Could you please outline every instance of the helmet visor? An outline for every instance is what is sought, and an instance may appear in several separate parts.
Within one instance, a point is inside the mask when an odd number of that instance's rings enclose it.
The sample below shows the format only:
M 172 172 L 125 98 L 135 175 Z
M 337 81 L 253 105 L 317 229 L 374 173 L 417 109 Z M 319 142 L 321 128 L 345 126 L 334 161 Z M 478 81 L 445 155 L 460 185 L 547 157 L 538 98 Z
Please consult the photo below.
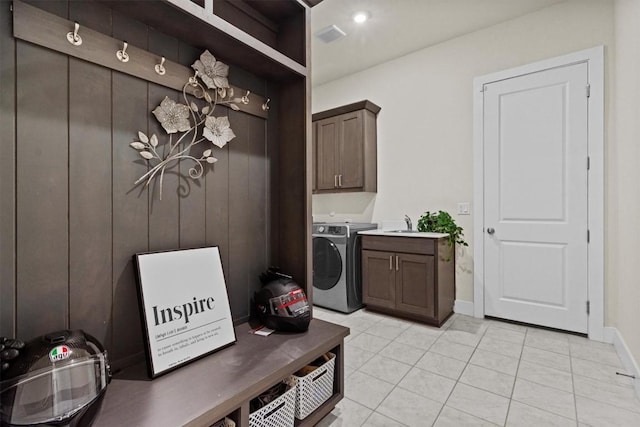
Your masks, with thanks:
M 269 299 L 269 302 L 271 313 L 284 317 L 296 317 L 301 315 L 310 310 L 305 293 L 301 289 L 297 289 L 286 294 Z
M 64 420 L 74 415 L 94 400 L 108 384 L 108 366 L 106 352 L 73 360 L 61 366 L 53 366 L 26 374 L 0 383 L 1 412 L 4 421 L 14 425 L 29 425 Z

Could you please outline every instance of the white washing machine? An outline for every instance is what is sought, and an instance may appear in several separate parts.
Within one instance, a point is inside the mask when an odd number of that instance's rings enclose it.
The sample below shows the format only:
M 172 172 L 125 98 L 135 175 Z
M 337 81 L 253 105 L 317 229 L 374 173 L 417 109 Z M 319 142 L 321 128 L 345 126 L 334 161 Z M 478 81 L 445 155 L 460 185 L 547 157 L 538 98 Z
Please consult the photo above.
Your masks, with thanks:
M 326 308 L 346 313 L 350 313 L 362 307 L 361 254 L 361 240 L 358 232 L 377 228 L 377 224 L 361 223 L 314 223 L 312 232 L 313 244 L 313 304 Z

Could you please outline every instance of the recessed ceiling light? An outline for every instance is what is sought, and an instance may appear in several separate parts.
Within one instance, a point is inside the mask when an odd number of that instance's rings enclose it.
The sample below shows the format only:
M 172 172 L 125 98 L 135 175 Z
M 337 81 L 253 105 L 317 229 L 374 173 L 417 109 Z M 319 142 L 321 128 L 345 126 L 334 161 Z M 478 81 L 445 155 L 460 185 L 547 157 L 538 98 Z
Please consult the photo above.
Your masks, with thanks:
M 370 13 L 366 11 L 360 11 L 362 12 L 357 12 L 353 17 L 354 22 L 359 23 L 363 23 L 369 19 L 370 17 Z

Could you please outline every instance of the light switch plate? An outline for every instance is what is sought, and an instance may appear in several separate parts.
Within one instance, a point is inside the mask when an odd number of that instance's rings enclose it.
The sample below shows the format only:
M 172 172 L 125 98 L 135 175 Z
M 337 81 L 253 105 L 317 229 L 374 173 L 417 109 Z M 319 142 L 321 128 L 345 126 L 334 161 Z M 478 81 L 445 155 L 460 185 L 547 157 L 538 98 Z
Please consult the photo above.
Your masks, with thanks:
M 459 215 L 470 215 L 470 203 L 468 202 L 461 202 L 457 204 L 458 212 Z

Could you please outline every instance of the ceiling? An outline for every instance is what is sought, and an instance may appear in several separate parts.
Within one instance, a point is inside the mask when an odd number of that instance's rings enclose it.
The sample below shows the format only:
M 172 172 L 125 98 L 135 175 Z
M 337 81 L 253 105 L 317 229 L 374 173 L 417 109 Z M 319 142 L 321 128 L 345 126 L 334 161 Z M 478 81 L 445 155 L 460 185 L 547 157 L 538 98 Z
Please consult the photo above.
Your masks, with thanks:
M 324 0 L 311 11 L 312 55 L 312 85 L 317 86 L 421 49 L 506 21 L 567 0 Z M 313 36 L 316 32 L 332 24 L 336 25 L 348 35 L 327 45 Z M 357 24 L 351 19 L 356 11 L 369 11 L 371 18 L 363 24 Z

